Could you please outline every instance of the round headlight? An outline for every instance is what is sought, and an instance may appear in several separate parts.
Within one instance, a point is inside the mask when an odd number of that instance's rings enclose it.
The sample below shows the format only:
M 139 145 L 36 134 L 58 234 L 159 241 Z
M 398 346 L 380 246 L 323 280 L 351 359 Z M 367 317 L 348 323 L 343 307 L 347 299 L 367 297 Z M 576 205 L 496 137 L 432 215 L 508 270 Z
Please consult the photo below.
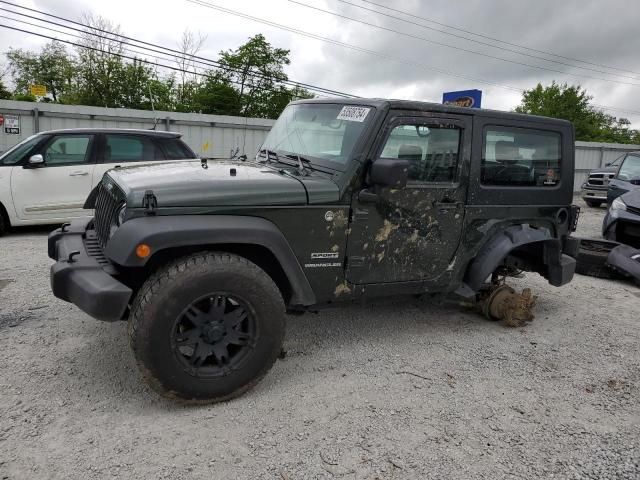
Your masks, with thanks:
M 611 210 L 626 210 L 627 207 L 623 200 L 619 197 L 616 197 L 611 204 Z
M 126 204 L 127 203 L 123 204 L 121 208 L 119 209 L 117 217 L 117 226 L 121 226 L 125 219 L 126 211 Z

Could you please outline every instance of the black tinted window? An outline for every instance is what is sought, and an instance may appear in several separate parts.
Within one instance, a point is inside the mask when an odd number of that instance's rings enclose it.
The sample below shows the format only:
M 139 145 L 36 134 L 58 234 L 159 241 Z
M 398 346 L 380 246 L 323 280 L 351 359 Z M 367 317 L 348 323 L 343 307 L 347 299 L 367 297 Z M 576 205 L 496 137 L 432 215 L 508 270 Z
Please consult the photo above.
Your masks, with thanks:
M 159 150 L 151 139 L 141 136 L 134 136 L 106 134 L 106 141 L 104 159 L 105 163 L 149 161 L 164 159 L 164 155 Z
M 158 140 L 160 144 L 164 150 L 167 158 L 172 160 L 177 159 L 183 159 L 196 158 L 195 154 L 189 150 L 181 139 L 175 138 L 170 139 L 160 139 Z
M 528 129 L 504 127 L 490 127 L 485 130 L 484 146 L 482 159 L 481 178 L 483 184 L 488 185 L 521 186 L 553 186 L 557 184 L 560 178 L 561 144 L 561 137 L 559 133 Z
M 457 167 L 461 130 L 457 128 L 446 128 L 413 124 L 396 126 L 390 133 L 382 152 L 381 157 L 386 158 L 406 160 L 410 161 L 409 174 L 409 180 L 416 182 L 451 182 L 455 180 Z

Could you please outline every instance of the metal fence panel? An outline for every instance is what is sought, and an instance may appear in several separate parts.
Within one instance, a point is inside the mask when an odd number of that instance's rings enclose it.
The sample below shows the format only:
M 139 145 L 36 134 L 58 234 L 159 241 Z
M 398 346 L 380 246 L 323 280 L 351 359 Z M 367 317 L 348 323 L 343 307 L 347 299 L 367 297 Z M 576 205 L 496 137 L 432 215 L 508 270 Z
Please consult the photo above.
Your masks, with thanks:
M 255 155 L 275 120 L 190 113 L 170 112 L 79 106 L 0 100 L 0 115 L 18 115 L 20 119 L 20 134 L 6 134 L 4 127 L 0 128 L 0 152 L 4 152 L 27 137 L 39 131 L 72 128 L 127 128 L 150 129 L 168 130 L 182 133 L 184 141 L 199 155 L 210 157 L 227 157 L 232 150 L 238 148 L 249 156 Z

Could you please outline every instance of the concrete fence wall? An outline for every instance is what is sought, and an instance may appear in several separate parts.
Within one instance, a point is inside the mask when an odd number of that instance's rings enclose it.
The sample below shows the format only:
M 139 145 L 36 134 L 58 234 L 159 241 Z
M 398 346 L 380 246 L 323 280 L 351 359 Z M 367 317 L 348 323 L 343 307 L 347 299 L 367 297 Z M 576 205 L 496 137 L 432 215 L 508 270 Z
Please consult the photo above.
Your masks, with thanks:
M 184 140 L 198 155 L 210 157 L 228 157 L 231 150 L 236 148 L 250 156 L 254 156 L 273 124 L 275 120 L 216 115 L 139 110 L 65 105 L 0 100 L 0 114 L 5 123 L 0 128 L 0 152 L 3 152 L 34 133 L 46 130 L 73 128 L 132 128 L 149 129 L 156 125 L 155 129 L 180 132 Z M 19 134 L 6 133 L 13 116 L 19 117 Z
M 40 131 L 67 128 L 136 128 L 149 129 L 156 125 L 156 129 L 180 132 L 188 145 L 201 156 L 214 157 L 228 157 L 231 150 L 238 148 L 249 156 L 254 156 L 275 120 L 203 114 L 136 110 L 129 109 L 77 106 L 0 100 L 0 114 L 5 123 L 0 129 L 0 154 L 25 138 Z M 613 144 L 577 141 L 576 146 L 576 164 L 574 188 L 578 192 L 587 178 L 590 169 L 602 167 L 629 151 L 640 150 L 640 145 Z M 6 133 L 12 116 L 17 116 L 19 120 L 19 134 Z

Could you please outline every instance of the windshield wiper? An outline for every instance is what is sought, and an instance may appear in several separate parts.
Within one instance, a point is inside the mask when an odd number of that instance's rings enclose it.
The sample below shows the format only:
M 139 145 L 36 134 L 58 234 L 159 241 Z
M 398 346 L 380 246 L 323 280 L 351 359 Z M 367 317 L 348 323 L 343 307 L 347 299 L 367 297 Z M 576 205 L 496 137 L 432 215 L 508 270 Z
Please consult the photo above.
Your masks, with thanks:
M 260 154 L 264 154 L 265 162 L 266 163 L 271 163 L 271 156 L 275 157 L 276 162 L 280 161 L 279 155 L 274 151 L 266 148 L 262 149 L 261 148 L 256 156 L 256 159 L 262 155 Z
M 303 157 L 298 154 L 285 154 L 284 156 L 288 158 L 295 159 L 298 161 L 298 171 L 301 176 L 306 176 L 308 173 L 304 166 L 304 163 L 311 165 L 311 161 Z

